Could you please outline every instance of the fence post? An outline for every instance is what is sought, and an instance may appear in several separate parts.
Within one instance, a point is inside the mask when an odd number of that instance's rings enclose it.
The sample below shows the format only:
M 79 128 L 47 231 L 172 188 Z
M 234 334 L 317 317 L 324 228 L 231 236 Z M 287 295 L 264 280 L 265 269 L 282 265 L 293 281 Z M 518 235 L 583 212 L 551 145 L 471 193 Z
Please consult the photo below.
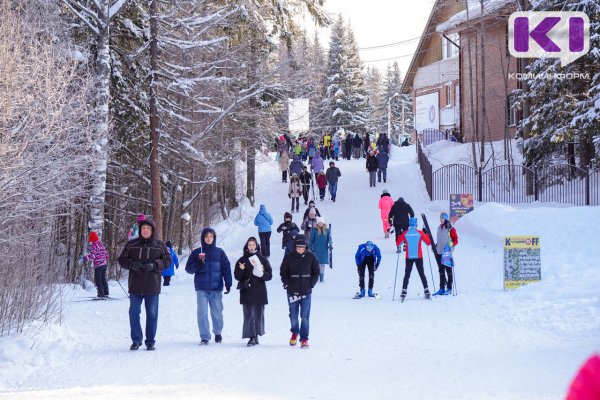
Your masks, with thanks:
M 538 201 L 539 199 L 539 190 L 538 173 L 537 169 L 533 171 L 533 175 L 534 195 L 534 201 Z
M 586 201 L 585 203 L 588 207 L 590 204 L 590 174 L 589 167 L 586 172 L 585 184 L 586 188 Z
M 483 201 L 482 194 L 482 188 L 483 184 L 482 179 L 482 169 L 481 165 L 478 169 L 477 180 L 478 180 L 477 185 L 478 183 L 478 201 L 481 202 Z

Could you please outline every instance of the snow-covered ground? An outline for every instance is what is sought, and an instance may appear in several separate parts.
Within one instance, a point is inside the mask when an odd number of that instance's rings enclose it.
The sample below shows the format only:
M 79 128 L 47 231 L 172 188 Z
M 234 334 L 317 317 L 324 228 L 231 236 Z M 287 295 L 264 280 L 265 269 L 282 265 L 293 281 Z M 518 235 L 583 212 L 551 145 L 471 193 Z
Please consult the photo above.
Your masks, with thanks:
M 392 239 L 384 240 L 377 205 L 382 189 L 388 189 L 394 198 L 403 196 L 419 215 L 424 211 L 433 225 L 447 201 L 428 202 L 415 158 L 415 148 L 394 148 L 387 183 L 370 189 L 364 161 L 338 161 L 342 173 L 336 202 L 318 202 L 318 208 L 333 228 L 334 268 L 326 270 L 325 283 L 317 285 L 313 293 L 309 350 L 289 347 L 289 321 L 285 294 L 277 273 L 283 253 L 279 248 L 281 236 L 273 233 L 271 262 L 275 273 L 268 285 L 270 303 L 266 309 L 266 333 L 258 347 L 248 348 L 241 338 L 242 312 L 237 291 L 225 296 L 224 343 L 199 346 L 193 278 L 180 268 L 171 284 L 161 295 L 156 351 L 130 351 L 127 299 L 101 302 L 77 301 L 96 292 L 72 289 L 62 323 L 39 330 L 34 325 L 23 334 L 0 339 L 0 399 L 21 399 L 217 399 L 562 399 L 576 370 L 589 354 L 600 349 L 600 311 L 598 262 L 600 255 L 596 231 L 600 223 L 600 207 L 572 207 L 510 206 L 495 204 L 476 204 L 476 210 L 456 223 L 460 243 L 455 252 L 458 296 L 447 296 L 424 302 L 418 274 L 412 274 L 406 303 L 391 300 L 397 259 Z M 232 263 L 239 257 L 246 238 L 257 233 L 252 221 L 260 203 L 265 203 L 278 225 L 290 204 L 276 162 L 270 161 L 259 166 L 256 209 L 244 203 L 232 219 L 216 225 L 217 244 L 225 249 Z M 541 235 L 543 281 L 509 292 L 503 291 L 503 235 Z M 383 261 L 376 275 L 375 289 L 384 297 L 380 302 L 372 299 L 352 300 L 359 284 L 353 257 L 358 244 L 370 239 L 382 248 Z M 115 282 L 111 282 L 111 295 L 120 298 L 125 296 Z M 427 279 L 431 281 L 428 261 L 425 255 Z M 403 278 L 402 258 L 397 281 Z M 439 277 L 433 269 L 436 288 Z
M 433 143 L 425 147 L 424 151 L 432 165 L 433 171 L 447 165 L 456 163 L 473 166 L 472 147 L 472 143 L 458 143 L 445 140 L 441 140 Z M 485 142 L 485 157 L 484 170 L 500 165 L 510 164 L 504 157 L 504 141 Z M 518 165 L 522 165 L 523 157 L 519 149 L 522 143 L 514 139 L 510 141 L 510 145 L 512 156 L 512 163 Z M 480 154 L 480 144 L 476 142 L 476 151 L 478 163 Z

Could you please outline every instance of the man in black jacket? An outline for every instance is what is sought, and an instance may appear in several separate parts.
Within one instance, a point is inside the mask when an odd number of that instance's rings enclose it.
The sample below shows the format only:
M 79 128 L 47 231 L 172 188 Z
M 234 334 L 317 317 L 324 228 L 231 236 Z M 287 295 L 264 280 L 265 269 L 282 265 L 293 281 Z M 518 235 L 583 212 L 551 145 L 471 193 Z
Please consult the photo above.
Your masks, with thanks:
M 301 348 L 308 348 L 309 324 L 312 289 L 318 281 L 320 272 L 319 263 L 315 255 L 306 249 L 307 243 L 305 235 L 299 234 L 294 241 L 294 251 L 284 256 L 280 269 L 280 274 L 284 289 L 286 289 L 287 293 L 290 314 L 291 328 L 292 335 L 289 342 L 291 346 L 295 346 L 297 342 L 298 334 L 300 334 Z M 300 315 L 301 323 L 297 320 Z
M 307 168 L 308 167 L 303 165 L 302 167 L 302 171 L 299 176 L 299 178 L 302 188 L 302 193 L 304 200 L 304 205 L 308 205 L 308 201 L 310 186 L 312 182 L 312 176 L 310 172 L 308 172 Z
M 404 201 L 403 197 L 400 197 L 394 204 L 391 209 L 388 217 L 390 225 L 393 225 L 395 231 L 396 241 L 403 231 L 407 230 L 409 226 L 409 218 L 414 217 L 414 212 L 412 208 L 409 204 Z M 400 246 L 398 246 L 397 253 L 401 252 L 400 251 Z
M 144 300 L 146 315 L 145 343 L 148 350 L 155 350 L 155 338 L 157 327 L 159 296 L 161 289 L 161 273 L 170 266 L 172 259 L 168 248 L 163 242 L 155 238 L 155 232 L 156 228 L 153 221 L 149 219 L 138 221 L 140 237 L 127 242 L 118 259 L 121 268 L 129 270 L 128 284 L 130 296 L 129 316 L 132 344 L 129 350 L 137 350 L 142 344 L 143 336 L 140 322 L 141 304 Z

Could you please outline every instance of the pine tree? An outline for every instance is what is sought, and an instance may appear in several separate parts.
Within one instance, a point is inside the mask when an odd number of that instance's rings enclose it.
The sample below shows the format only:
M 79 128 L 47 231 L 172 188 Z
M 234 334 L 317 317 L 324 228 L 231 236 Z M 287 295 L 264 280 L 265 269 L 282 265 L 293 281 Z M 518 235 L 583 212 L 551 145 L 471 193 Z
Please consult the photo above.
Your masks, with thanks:
M 390 65 L 388 65 L 383 85 L 383 92 L 381 96 L 382 117 L 381 128 L 387 134 L 388 124 L 388 104 L 391 104 L 391 126 L 390 139 L 396 141 L 399 134 L 412 132 L 413 124 L 412 103 L 408 95 L 401 94 L 402 79 L 400 70 L 397 61 Z M 404 118 L 404 128 L 403 125 L 403 116 Z

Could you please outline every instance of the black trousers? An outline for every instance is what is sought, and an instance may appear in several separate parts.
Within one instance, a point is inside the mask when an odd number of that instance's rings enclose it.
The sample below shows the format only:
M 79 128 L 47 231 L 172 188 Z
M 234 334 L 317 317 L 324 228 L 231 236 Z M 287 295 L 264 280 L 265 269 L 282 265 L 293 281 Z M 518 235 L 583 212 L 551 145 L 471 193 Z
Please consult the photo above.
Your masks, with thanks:
M 302 187 L 302 193 L 305 204 L 307 204 L 309 196 L 310 184 L 308 185 L 303 184 Z
M 365 275 L 366 269 L 368 269 L 369 275 L 369 280 L 368 289 L 372 289 L 374 285 L 374 258 L 371 256 L 369 256 L 364 259 L 362 263 L 358 265 L 359 283 L 359 287 L 364 290 L 365 286 Z
M 170 286 L 171 276 L 167 275 L 165 276 L 163 276 L 164 282 L 163 281 L 163 286 Z
M 94 279 L 97 289 L 98 296 L 108 296 L 109 294 L 108 284 L 106 278 L 107 269 L 107 265 L 103 265 L 94 269 Z
M 299 211 L 299 197 L 291 197 L 291 211 L 293 212 L 295 207 L 296 212 L 297 211 Z
M 270 239 L 271 233 L 270 231 L 268 232 L 259 232 L 260 245 L 261 249 L 261 254 L 266 257 L 270 257 Z
M 440 275 L 440 288 L 446 288 L 451 291 L 453 282 L 453 274 L 452 267 L 445 266 L 441 264 L 441 255 L 435 255 L 438 262 L 438 267 Z
M 287 170 L 283 171 L 282 172 L 282 182 L 287 182 Z
M 403 290 L 407 289 L 412 269 L 412 265 L 415 264 L 423 285 L 423 289 L 428 289 L 428 285 L 423 266 L 423 261 L 422 257 L 417 259 L 406 259 L 405 273 L 403 283 Z

